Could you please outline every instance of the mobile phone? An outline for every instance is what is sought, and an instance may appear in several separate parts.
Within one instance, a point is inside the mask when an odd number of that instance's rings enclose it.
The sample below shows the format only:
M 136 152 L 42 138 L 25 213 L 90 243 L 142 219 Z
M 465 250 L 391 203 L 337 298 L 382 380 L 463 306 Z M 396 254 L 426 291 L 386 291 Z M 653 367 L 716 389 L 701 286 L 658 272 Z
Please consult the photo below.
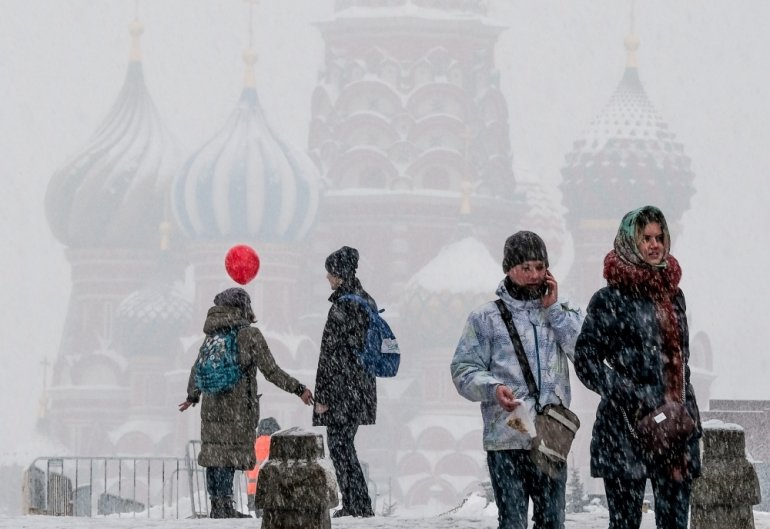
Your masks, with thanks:
M 543 282 L 540 286 L 538 290 L 538 292 L 541 296 L 545 296 L 548 292 L 549 288 L 547 281 L 547 279 L 552 276 L 551 275 L 549 270 L 546 270 L 546 273 Z

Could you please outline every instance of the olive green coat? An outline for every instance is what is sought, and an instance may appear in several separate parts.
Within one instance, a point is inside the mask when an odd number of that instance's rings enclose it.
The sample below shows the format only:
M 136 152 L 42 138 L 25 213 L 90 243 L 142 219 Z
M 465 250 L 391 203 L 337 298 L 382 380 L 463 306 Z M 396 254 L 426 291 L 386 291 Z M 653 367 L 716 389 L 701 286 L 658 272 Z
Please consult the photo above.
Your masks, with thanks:
M 189 402 L 198 402 L 202 397 L 201 414 L 201 438 L 202 444 L 197 463 L 204 467 L 231 467 L 242 470 L 252 469 L 256 464 L 255 448 L 256 430 L 259 420 L 259 395 L 257 389 L 257 370 L 261 371 L 266 379 L 285 391 L 300 395 L 305 388 L 301 383 L 281 369 L 276 363 L 260 330 L 250 325 L 240 309 L 226 306 L 215 306 L 209 309 L 203 330 L 206 335 L 225 328 L 242 327 L 238 334 L 239 359 L 242 377 L 233 389 L 221 394 L 201 394 L 194 381 L 194 366 L 191 371 L 187 390 Z

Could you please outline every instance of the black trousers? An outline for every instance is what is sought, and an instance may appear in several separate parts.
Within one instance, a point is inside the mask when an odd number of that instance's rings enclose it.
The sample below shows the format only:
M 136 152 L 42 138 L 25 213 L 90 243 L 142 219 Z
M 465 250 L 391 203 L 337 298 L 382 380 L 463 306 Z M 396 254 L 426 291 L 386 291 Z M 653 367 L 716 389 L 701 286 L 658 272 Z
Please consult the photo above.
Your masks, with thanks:
M 233 467 L 206 467 L 206 475 L 207 491 L 211 499 L 228 498 L 232 499 L 233 493 L 233 481 L 235 470 Z
M 610 479 L 604 478 L 604 482 L 609 512 L 609 529 L 638 529 L 641 524 L 646 479 Z M 664 529 L 687 529 L 688 525 L 690 498 L 692 487 L 692 480 L 688 479 L 680 482 L 667 478 L 656 477 L 650 479 L 652 484 L 654 499 L 654 508 L 657 528 Z
M 327 440 L 330 456 L 334 465 L 337 480 L 342 496 L 342 506 L 350 515 L 371 515 L 373 511 L 367 485 L 357 454 L 354 444 L 355 437 L 359 425 L 327 425 Z

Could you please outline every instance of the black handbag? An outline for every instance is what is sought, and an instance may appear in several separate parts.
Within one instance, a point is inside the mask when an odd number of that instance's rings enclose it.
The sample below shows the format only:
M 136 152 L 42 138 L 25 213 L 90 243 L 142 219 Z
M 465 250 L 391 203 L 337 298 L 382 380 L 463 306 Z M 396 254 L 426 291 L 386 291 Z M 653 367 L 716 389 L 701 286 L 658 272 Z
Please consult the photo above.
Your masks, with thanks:
M 518 333 L 512 320 L 512 316 L 502 300 L 498 299 L 496 304 L 508 331 L 515 352 L 527 384 L 529 394 L 534 397 L 536 414 L 535 421 L 536 436 L 533 440 L 530 450 L 530 458 L 538 469 L 552 478 L 557 478 L 564 473 L 567 461 L 567 457 L 577 431 L 580 426 L 579 418 L 565 406 L 558 404 L 549 404 L 542 407 L 539 402 L 539 392 Z

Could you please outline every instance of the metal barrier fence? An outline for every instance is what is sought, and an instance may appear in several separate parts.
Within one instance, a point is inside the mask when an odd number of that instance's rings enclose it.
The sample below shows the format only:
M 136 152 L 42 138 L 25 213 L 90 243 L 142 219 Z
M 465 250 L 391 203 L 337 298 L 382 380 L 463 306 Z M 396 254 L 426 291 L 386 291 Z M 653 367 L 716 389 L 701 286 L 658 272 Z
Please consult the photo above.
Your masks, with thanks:
M 64 516 L 126 516 L 158 519 L 173 518 L 208 517 L 208 494 L 206 488 L 205 469 L 198 466 L 197 459 L 201 441 L 189 441 L 184 458 L 166 457 L 42 457 L 35 459 L 25 472 L 22 489 L 25 513 Z M 237 471 L 233 488 L 236 507 L 242 510 L 246 502 L 245 474 Z

